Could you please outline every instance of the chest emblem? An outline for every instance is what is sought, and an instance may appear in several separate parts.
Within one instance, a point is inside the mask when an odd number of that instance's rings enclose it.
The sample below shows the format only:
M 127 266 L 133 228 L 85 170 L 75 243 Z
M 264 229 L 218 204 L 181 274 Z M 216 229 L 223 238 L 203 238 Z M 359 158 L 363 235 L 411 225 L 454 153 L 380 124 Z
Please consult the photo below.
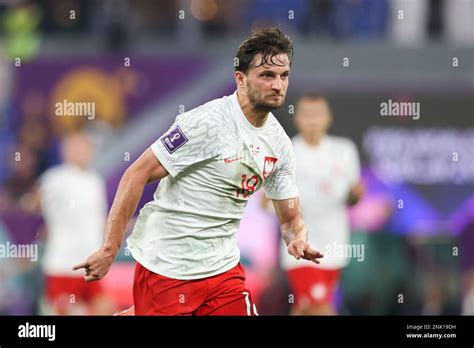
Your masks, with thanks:
M 274 171 L 276 163 L 278 159 L 273 157 L 270 157 L 266 156 L 264 160 L 263 174 L 263 178 L 265 179 Z

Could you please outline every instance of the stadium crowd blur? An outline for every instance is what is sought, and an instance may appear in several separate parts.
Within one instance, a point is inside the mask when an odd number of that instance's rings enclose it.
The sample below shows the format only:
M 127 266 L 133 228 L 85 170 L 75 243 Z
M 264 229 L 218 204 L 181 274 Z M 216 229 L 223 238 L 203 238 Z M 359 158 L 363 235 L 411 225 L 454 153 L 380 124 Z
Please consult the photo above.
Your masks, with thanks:
M 333 40 L 366 39 L 393 37 L 402 41 L 416 41 L 429 38 L 436 39 L 444 37 L 452 40 L 472 44 L 472 34 L 469 19 L 472 4 L 467 0 L 454 1 L 436 0 L 422 0 L 414 2 L 403 0 L 293 0 L 289 12 L 287 0 L 169 0 L 150 1 L 146 0 L 126 1 L 101 0 L 94 2 L 83 0 L 68 0 L 59 2 L 54 0 L 31 1 L 25 0 L 9 0 L 0 5 L 0 11 L 3 21 L 3 35 L 22 36 L 31 43 L 37 38 L 43 35 L 60 34 L 79 35 L 93 35 L 104 40 L 105 48 L 116 48 L 133 43 L 137 37 L 148 36 L 174 38 L 184 31 L 180 22 L 185 14 L 179 12 L 190 10 L 192 16 L 197 20 L 192 30 L 186 31 L 186 35 L 197 35 L 201 32 L 206 38 L 234 36 L 245 33 L 250 27 L 284 23 L 298 33 L 308 37 L 328 38 Z M 397 19 L 402 15 L 395 10 L 402 7 L 411 13 L 401 25 Z M 71 22 L 67 15 L 70 9 L 76 9 L 77 20 Z M 293 16 L 291 21 L 287 21 L 288 16 Z
M 52 117 L 50 107 L 42 95 L 27 91 L 21 101 L 13 99 L 13 92 L 9 87 L 15 79 L 14 57 L 21 57 L 25 61 L 34 61 L 41 50 L 41 45 L 51 37 L 63 37 L 69 40 L 92 38 L 99 41 L 104 54 L 132 48 L 137 37 L 152 37 L 174 40 L 196 38 L 204 42 L 232 37 L 243 37 L 253 27 L 284 24 L 291 34 L 308 40 L 317 39 L 344 43 L 368 40 L 384 40 L 409 45 L 432 40 L 445 40 L 468 47 L 474 47 L 474 39 L 472 1 L 411 0 L 291 0 L 291 8 L 294 12 L 294 20 L 288 22 L 288 0 L 161 0 L 157 1 L 145 0 L 121 1 L 53 0 L 31 1 L 12 0 L 0 3 L 0 120 L 0 243 L 10 239 L 9 231 L 14 228 L 22 231 L 15 242 L 22 243 L 37 241 L 41 244 L 43 222 L 34 194 L 38 178 L 48 168 L 61 162 L 60 153 L 61 136 L 66 132 L 86 127 L 82 119 L 66 125 Z M 38 314 L 42 285 L 40 267 L 36 262 L 0 259 L 0 314 Z M 422 309 L 417 301 L 411 306 L 405 306 L 402 313 L 396 306 L 385 308 L 382 314 L 429 313 L 437 314 L 460 313 L 460 303 L 450 303 L 447 308 Z M 99 146 L 105 135 L 115 132 L 127 123 L 128 114 L 122 122 L 96 123 L 85 131 L 92 132 Z M 280 289 L 260 301 L 261 313 L 278 314 L 286 310 L 273 303 L 285 299 L 284 290 Z M 350 306 L 349 314 L 364 314 L 381 313 L 374 309 L 372 295 L 368 292 L 363 294 L 359 302 Z M 401 25 L 397 18 L 400 14 L 395 10 L 402 5 L 411 9 L 412 15 Z M 180 10 L 195 18 L 191 28 L 183 28 L 180 16 Z M 425 297 L 435 302 L 439 300 L 439 289 L 435 285 Z M 282 282 L 278 274 L 267 287 L 278 290 Z M 399 289 L 391 289 L 393 296 L 404 291 L 402 281 Z M 78 20 L 70 21 L 70 9 L 74 9 Z M 471 291 L 469 308 L 474 308 Z M 472 275 L 467 281 L 474 287 Z

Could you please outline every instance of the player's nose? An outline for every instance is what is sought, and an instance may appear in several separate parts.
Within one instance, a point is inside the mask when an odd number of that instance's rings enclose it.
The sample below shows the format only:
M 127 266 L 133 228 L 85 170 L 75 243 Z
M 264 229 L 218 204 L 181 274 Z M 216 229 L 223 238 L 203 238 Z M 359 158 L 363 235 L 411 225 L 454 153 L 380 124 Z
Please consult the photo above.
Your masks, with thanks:
M 278 78 L 274 80 L 272 85 L 272 89 L 278 92 L 279 93 L 282 89 L 282 83 L 280 79 Z

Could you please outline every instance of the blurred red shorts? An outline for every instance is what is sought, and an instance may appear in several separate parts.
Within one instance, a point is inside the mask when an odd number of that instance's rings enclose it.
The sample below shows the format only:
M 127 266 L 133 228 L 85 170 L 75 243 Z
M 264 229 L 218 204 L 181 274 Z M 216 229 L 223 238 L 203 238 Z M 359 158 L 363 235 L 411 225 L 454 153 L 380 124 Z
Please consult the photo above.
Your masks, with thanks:
M 67 301 L 68 303 L 72 294 L 76 300 L 81 300 L 88 303 L 95 297 L 102 293 L 102 288 L 99 282 L 86 283 L 83 276 L 78 277 L 56 276 L 46 275 L 46 296 L 49 301 L 53 303 Z
M 340 276 L 340 270 L 327 270 L 309 266 L 308 266 L 291 269 L 286 272 L 289 282 L 293 292 L 295 305 L 301 308 L 306 308 L 311 305 L 317 305 L 321 304 L 332 303 L 334 293 L 339 282 Z
M 214 315 L 251 316 L 258 315 L 250 294 L 249 290 L 245 288 L 245 272 L 240 263 L 230 270 L 218 275 L 206 278 L 193 280 L 179 280 L 170 278 L 154 273 L 137 263 L 135 271 L 133 291 L 134 299 L 134 309 L 136 315 Z

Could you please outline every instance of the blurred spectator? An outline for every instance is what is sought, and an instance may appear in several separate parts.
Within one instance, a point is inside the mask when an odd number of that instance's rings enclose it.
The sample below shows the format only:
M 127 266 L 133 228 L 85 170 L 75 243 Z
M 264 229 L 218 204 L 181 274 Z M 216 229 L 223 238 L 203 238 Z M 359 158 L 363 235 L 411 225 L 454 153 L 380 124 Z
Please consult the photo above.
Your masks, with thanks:
M 391 35 L 396 42 L 403 45 L 415 46 L 425 42 L 428 37 L 433 39 L 444 38 L 455 44 L 470 46 L 474 44 L 474 2 L 470 0 L 449 1 L 437 0 L 419 0 L 415 1 L 407 0 L 391 0 L 391 22 L 390 29 Z
M 474 1 L 470 0 L 457 0 L 455 1 L 445 1 L 443 14 L 445 33 L 445 38 L 449 40 L 449 42 L 459 45 L 474 46 Z
M 39 274 L 36 264 L 36 260 L 25 258 L 15 258 L 2 255 L 0 259 L 0 314 L 13 315 L 27 315 L 36 314 L 37 295 L 39 291 L 39 283 L 36 278 Z M 6 250 L 8 243 L 13 245 L 19 242 L 12 237 L 7 228 L 0 219 L 0 244 Z
M 64 163 L 47 170 L 40 179 L 40 188 L 41 206 L 46 223 L 47 233 L 44 258 L 42 262 L 46 279 L 45 314 L 110 314 L 114 312 L 113 306 L 103 293 L 100 282 L 86 283 L 82 274 L 72 271 L 72 267 L 88 256 L 92 250 L 96 250 L 100 247 L 105 226 L 107 207 L 105 185 L 102 178 L 88 168 L 93 156 L 93 146 L 85 134 L 75 133 L 65 137 L 62 149 Z
M 52 137 L 50 124 L 46 112 L 46 102 L 43 96 L 38 93 L 29 93 L 25 98 L 22 104 L 21 115 L 21 120 L 17 127 L 17 139 L 18 143 L 23 145 L 33 151 L 38 162 L 36 170 L 33 174 L 38 177 L 50 164 L 49 152 L 51 143 L 50 142 Z
M 309 8 L 305 12 L 305 17 L 301 23 L 301 33 L 305 35 L 310 35 L 314 33 L 319 37 L 325 37 L 330 35 L 330 16 L 332 9 L 332 4 L 331 0 L 314 0 L 309 2 Z
M 41 27 L 45 33 L 62 33 L 75 34 L 83 32 L 86 32 L 90 22 L 90 18 L 96 10 L 98 1 L 80 0 L 63 0 L 59 1 L 55 0 L 43 0 L 38 3 L 42 9 L 42 15 Z
M 0 315 L 10 314 L 13 310 L 13 306 L 16 301 L 11 299 L 15 297 L 15 293 L 19 290 L 17 285 L 15 286 L 14 276 L 17 272 L 17 265 L 13 261 L 6 258 L 0 257 Z M 0 222 L 0 244 L 5 244 L 9 239 L 8 232 L 5 226 Z
M 0 189 L 0 209 L 5 210 L 12 209 L 19 206 L 26 209 L 29 208 L 25 205 L 28 203 L 27 197 L 29 192 L 33 189 L 36 178 L 36 175 L 38 167 L 38 159 L 33 150 L 26 145 L 19 143 L 12 150 L 10 156 L 10 173 Z
M 292 28 L 296 30 L 303 30 L 307 24 L 307 17 L 310 13 L 310 1 L 306 0 L 295 0 L 290 2 L 285 0 L 257 0 L 255 1 L 250 1 L 244 14 L 246 21 L 246 26 L 251 28 L 270 26 L 280 26 L 285 29 Z
M 462 311 L 462 315 L 474 315 L 474 255 L 473 251 L 474 241 L 474 218 L 472 218 L 465 226 L 462 230 L 459 243 L 462 247 L 460 254 L 461 256 L 461 263 L 463 279 L 463 288 Z
M 415 1 L 409 0 L 391 0 L 390 28 L 391 34 L 396 43 L 409 46 L 415 46 L 424 42 L 427 36 L 427 30 L 426 32 L 428 18 L 429 2 L 426 0 L 419 0 Z
M 6 37 L 5 44 L 10 57 L 15 58 L 20 58 L 23 60 L 28 60 L 34 57 L 38 53 L 40 42 L 40 35 L 39 26 L 42 14 L 41 10 L 37 4 L 31 1 L 20 1 L 12 3 L 14 5 L 7 9 L 3 15 L 2 22 Z
M 423 280 L 423 302 L 422 315 L 442 315 L 443 307 L 443 291 L 441 287 L 439 278 L 433 274 L 427 274 Z
M 427 26 L 428 33 L 431 39 L 439 39 L 442 33 L 444 24 L 443 22 L 442 13 L 443 7 L 442 9 L 443 0 L 430 0 L 429 3 L 428 21 Z
M 29 211 L 34 210 L 34 203 L 30 198 L 30 193 L 38 176 L 50 165 L 50 152 L 51 130 L 44 112 L 45 102 L 41 95 L 34 93 L 29 93 L 21 105 L 20 116 L 16 121 L 16 124 L 10 125 L 13 129 L 13 142 L 8 142 L 8 136 L 5 140 L 4 154 L 6 155 L 8 165 L 5 171 L 5 177 L 0 188 L 0 211 L 3 210 L 19 208 Z
M 462 305 L 462 314 L 465 315 L 474 315 L 474 269 L 472 269 L 464 275 L 464 293 Z
M 191 0 L 190 5 L 190 10 L 194 20 L 199 20 L 204 34 L 211 37 L 220 35 L 227 36 L 233 32 L 238 32 L 239 19 L 246 6 L 245 2 L 233 0 Z
M 333 34 L 337 38 L 379 38 L 384 37 L 388 13 L 388 0 L 335 0 L 333 4 L 333 9 L 331 15 L 331 25 Z
M 179 10 L 185 10 L 185 8 L 180 8 L 179 4 L 180 2 L 176 0 L 157 0 L 153 1 L 145 0 L 134 0 L 130 2 L 130 11 L 137 14 L 130 17 L 130 12 L 127 17 L 127 21 L 135 21 L 134 25 L 139 26 L 140 32 L 155 35 L 171 36 L 175 34 L 179 21 Z M 189 4 L 189 0 L 184 3 Z
M 102 13 L 100 17 L 101 30 L 104 36 L 105 47 L 111 51 L 120 50 L 126 48 L 130 41 L 131 37 L 131 30 L 134 23 L 134 12 L 130 12 L 129 1 L 121 1 L 119 2 L 111 0 L 105 0 L 94 12 Z
M 253 27 L 277 25 L 287 29 L 293 29 L 303 35 L 331 36 L 335 38 L 359 38 L 370 39 L 384 37 L 387 31 L 399 44 L 412 45 L 422 43 L 428 38 L 446 38 L 457 44 L 470 45 L 474 43 L 473 25 L 474 5 L 471 0 L 333 0 L 155 0 L 125 0 L 121 1 L 107 0 L 90 1 L 86 0 L 44 0 L 37 3 L 30 1 L 21 1 L 5 10 L 3 14 L 9 50 L 12 56 L 34 56 L 38 50 L 40 42 L 40 33 L 90 35 L 100 38 L 106 44 L 98 46 L 111 50 L 121 50 L 136 42 L 139 37 L 158 36 L 170 39 L 179 38 L 185 41 L 191 37 L 193 42 L 200 37 L 200 28 L 205 37 L 224 36 L 237 36 Z
M 4 49 L 0 45 L 0 132 L 7 126 L 7 110 L 9 106 L 10 102 L 11 90 L 11 86 L 13 74 L 13 67 L 5 53 Z
M 9 133 L 11 104 L 11 96 L 13 71 L 13 67 L 10 63 L 2 47 L 0 45 L 0 183 L 7 178 L 8 164 L 8 156 L 5 150 L 10 146 L 13 140 L 13 134 Z

